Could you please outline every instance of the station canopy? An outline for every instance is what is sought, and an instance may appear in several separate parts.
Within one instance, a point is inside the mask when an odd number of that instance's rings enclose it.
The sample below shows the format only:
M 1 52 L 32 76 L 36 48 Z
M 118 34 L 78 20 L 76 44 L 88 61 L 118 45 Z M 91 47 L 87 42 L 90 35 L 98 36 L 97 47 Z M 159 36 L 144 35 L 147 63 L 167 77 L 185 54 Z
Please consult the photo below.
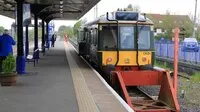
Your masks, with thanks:
M 38 15 L 40 19 L 49 20 L 55 19 L 58 20 L 75 20 L 79 19 L 86 13 L 95 5 L 101 0 L 24 0 L 25 5 L 26 4 L 30 4 L 31 9 L 29 10 L 32 12 L 36 10 L 38 10 Z M 2 15 L 15 19 L 16 11 L 17 4 L 15 0 L 0 0 L 0 15 Z

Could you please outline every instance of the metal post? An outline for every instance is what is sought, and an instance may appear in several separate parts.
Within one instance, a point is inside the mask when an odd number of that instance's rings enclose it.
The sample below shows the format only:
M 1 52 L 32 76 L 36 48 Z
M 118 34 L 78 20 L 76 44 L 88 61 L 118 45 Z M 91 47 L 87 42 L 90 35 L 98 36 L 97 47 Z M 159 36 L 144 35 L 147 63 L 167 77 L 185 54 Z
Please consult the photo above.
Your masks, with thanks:
M 37 13 L 34 13 L 34 32 L 35 36 L 34 41 L 34 53 L 33 58 L 35 59 L 39 59 L 39 55 L 38 42 L 38 18 Z
M 197 52 L 195 52 L 195 64 L 197 64 L 197 58 L 198 60 L 197 56 Z
M 169 51 L 168 46 L 168 40 L 167 43 L 167 59 L 168 57 L 168 49 Z
M 25 72 L 25 59 L 24 55 L 23 40 L 23 4 L 24 0 L 16 0 L 17 4 L 17 41 L 18 39 L 17 46 L 17 51 L 16 66 L 16 70 L 18 74 L 24 74 Z
M 28 25 L 26 25 L 26 38 L 25 51 L 25 56 L 27 57 L 29 53 L 29 44 L 28 31 Z
M 178 67 L 178 52 L 179 44 L 178 40 L 179 36 L 179 29 L 177 28 L 175 29 L 174 40 L 174 79 L 173 84 L 175 92 L 175 96 L 177 97 L 177 81 Z
M 160 44 L 160 58 L 162 54 L 161 53 L 161 41 Z
M 195 32 L 196 28 L 196 19 L 197 7 L 197 0 L 195 0 L 195 10 L 194 19 L 194 23 L 193 34 L 193 38 L 195 38 L 196 33 L 195 35 L 196 30 Z
M 49 50 L 50 45 L 49 44 L 49 29 L 48 31 L 49 22 L 46 22 L 46 46 Z
M 44 20 L 42 20 L 42 48 L 43 56 L 45 53 L 45 31 Z

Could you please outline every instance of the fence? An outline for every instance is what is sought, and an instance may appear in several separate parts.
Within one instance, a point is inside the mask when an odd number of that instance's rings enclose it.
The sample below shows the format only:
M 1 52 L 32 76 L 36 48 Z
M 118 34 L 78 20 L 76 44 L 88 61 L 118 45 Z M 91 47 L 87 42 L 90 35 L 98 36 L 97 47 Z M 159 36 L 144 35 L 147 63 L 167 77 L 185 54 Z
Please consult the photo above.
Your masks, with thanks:
M 168 40 L 168 42 L 156 41 L 155 44 L 155 52 L 156 56 L 162 57 L 169 58 L 173 59 L 174 57 L 174 44 L 173 42 L 169 42 Z M 199 51 L 199 52 L 183 52 L 181 49 L 183 45 L 181 44 L 183 43 L 179 43 L 179 61 L 182 61 L 196 64 L 199 63 L 200 63 L 200 53 L 200 49 Z M 200 48 L 200 44 L 199 46 L 199 50 Z

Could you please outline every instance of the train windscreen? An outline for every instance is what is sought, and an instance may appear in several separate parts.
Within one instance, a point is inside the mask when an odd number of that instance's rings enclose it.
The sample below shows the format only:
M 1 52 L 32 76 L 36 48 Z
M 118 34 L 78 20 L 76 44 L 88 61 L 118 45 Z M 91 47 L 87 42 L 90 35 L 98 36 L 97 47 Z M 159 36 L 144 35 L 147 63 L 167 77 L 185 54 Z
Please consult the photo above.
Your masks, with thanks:
M 120 48 L 123 49 L 133 49 L 134 47 L 134 27 L 130 27 L 124 26 L 126 27 L 120 27 Z
M 136 36 L 135 32 L 136 30 L 136 26 L 120 26 L 120 49 L 136 49 L 136 45 L 135 47 L 136 43 L 135 40 Z M 139 26 L 138 29 L 138 49 L 141 50 L 145 50 L 150 49 L 150 26 Z
M 150 26 L 140 26 L 138 27 L 139 31 L 138 29 L 139 33 L 138 44 L 138 49 L 142 50 L 149 49 L 150 49 Z
M 116 49 L 117 37 L 117 26 L 104 25 L 106 26 L 101 26 L 100 33 L 100 47 L 99 45 L 100 49 L 108 50 L 111 50 Z
M 112 50 L 116 49 L 117 41 L 117 26 L 107 25 L 102 25 L 100 29 L 100 39 L 99 48 L 105 50 Z M 119 49 L 126 50 L 136 49 L 136 30 L 136 26 L 120 25 L 119 28 Z M 138 26 L 138 49 L 141 50 L 147 50 L 151 48 L 150 42 L 151 40 L 151 35 L 150 26 L 142 25 L 144 26 Z

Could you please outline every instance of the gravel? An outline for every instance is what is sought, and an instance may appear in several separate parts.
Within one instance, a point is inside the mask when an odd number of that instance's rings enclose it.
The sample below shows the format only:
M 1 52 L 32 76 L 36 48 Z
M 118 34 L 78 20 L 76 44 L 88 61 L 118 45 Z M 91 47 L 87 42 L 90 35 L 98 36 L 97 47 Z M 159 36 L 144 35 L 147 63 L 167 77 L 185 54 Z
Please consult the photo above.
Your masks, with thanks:
M 196 82 L 191 82 L 193 81 L 182 78 L 179 78 L 178 82 L 179 86 L 178 91 L 178 99 L 181 110 L 181 112 L 200 112 L 200 83 Z M 181 91 L 183 91 L 184 90 L 184 96 L 183 98 L 180 96 L 183 96 L 181 93 Z
M 179 78 L 178 81 L 178 100 L 180 107 L 181 112 L 200 112 L 200 83 L 196 83 L 191 81 L 187 79 L 181 78 Z M 160 86 L 146 86 L 144 87 L 140 87 L 140 89 L 141 89 L 147 93 L 152 96 L 154 96 L 158 95 Z M 184 90 L 184 94 L 181 94 L 181 92 L 183 92 Z

